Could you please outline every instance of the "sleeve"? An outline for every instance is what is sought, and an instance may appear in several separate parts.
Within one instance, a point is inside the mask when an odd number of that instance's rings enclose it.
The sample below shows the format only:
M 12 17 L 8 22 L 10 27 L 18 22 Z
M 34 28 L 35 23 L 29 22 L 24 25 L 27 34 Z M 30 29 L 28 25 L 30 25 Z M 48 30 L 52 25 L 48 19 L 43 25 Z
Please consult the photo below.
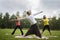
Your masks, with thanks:
M 42 10 L 41 12 L 35 13 L 34 16 L 38 15 L 39 14 L 44 12 Z

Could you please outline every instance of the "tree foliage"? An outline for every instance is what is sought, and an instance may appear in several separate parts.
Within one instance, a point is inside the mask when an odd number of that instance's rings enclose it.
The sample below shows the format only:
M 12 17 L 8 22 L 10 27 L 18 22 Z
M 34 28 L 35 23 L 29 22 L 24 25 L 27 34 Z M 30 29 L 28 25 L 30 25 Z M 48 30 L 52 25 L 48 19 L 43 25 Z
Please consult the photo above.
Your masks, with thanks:
M 3 17 L 3 13 L 0 12 L 0 28 L 14 28 L 15 26 L 15 21 L 10 21 L 10 20 L 15 18 L 16 16 L 13 14 L 12 13 L 11 17 L 7 11 Z M 56 17 L 56 16 L 53 17 L 48 19 L 51 21 L 49 21 L 50 27 L 52 30 L 60 30 L 60 16 L 57 20 Z M 30 26 L 30 24 L 26 19 L 22 20 L 24 19 L 20 20 L 21 24 L 21 27 L 24 28 L 29 28 Z M 37 22 L 37 24 L 41 30 L 43 27 L 43 21 L 40 21 L 41 19 L 36 18 Z M 24 16 L 25 18 L 25 13 Z

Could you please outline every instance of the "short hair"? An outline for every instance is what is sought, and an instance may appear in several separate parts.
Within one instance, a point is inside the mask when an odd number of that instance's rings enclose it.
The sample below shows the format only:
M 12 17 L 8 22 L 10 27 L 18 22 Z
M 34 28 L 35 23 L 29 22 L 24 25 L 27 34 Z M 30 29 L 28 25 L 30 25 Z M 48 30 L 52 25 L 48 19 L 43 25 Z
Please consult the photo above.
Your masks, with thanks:
M 18 18 L 16 15 L 16 20 Z
M 45 16 L 44 14 L 43 19 L 46 19 L 46 15 Z
M 32 13 L 28 11 L 27 10 L 27 14 L 30 15 Z

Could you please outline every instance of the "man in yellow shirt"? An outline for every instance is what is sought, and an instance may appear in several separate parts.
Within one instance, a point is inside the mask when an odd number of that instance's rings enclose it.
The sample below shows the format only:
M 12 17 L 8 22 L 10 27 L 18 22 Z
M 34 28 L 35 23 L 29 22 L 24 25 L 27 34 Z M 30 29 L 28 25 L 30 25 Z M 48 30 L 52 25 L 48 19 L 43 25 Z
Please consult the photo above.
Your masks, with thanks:
M 42 34 L 45 30 L 45 29 L 49 29 L 48 30 L 51 36 L 51 34 L 49 24 L 49 22 L 48 17 L 47 19 L 45 15 L 43 16 L 43 20 L 44 26 Z

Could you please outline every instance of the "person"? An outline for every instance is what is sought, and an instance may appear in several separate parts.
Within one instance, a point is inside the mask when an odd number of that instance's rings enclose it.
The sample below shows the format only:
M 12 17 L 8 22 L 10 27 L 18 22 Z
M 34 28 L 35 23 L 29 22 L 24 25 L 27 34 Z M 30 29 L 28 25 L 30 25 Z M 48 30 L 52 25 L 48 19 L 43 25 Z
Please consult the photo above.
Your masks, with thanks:
M 49 32 L 51 36 L 51 34 L 49 25 L 49 21 L 47 17 L 46 16 L 45 14 L 43 17 L 43 19 L 44 27 L 42 31 L 42 35 L 46 28 Z
M 16 25 L 13 32 L 11 34 L 13 35 L 15 32 L 17 28 L 19 28 L 21 32 L 21 36 L 22 35 L 24 34 L 20 25 L 21 25 L 20 22 L 20 18 L 17 14 L 16 19 L 12 20 L 15 21 L 16 21 Z
M 32 15 L 31 16 L 31 11 L 27 11 L 27 15 L 29 15 L 25 18 L 30 22 L 31 26 L 27 32 L 24 36 L 24 37 L 29 35 L 34 34 L 40 38 L 42 37 L 38 27 L 37 24 L 37 22 L 33 16 L 34 16 L 43 12 L 42 10 L 40 13 L 39 13 Z M 30 26 L 30 25 L 29 24 L 29 26 Z

